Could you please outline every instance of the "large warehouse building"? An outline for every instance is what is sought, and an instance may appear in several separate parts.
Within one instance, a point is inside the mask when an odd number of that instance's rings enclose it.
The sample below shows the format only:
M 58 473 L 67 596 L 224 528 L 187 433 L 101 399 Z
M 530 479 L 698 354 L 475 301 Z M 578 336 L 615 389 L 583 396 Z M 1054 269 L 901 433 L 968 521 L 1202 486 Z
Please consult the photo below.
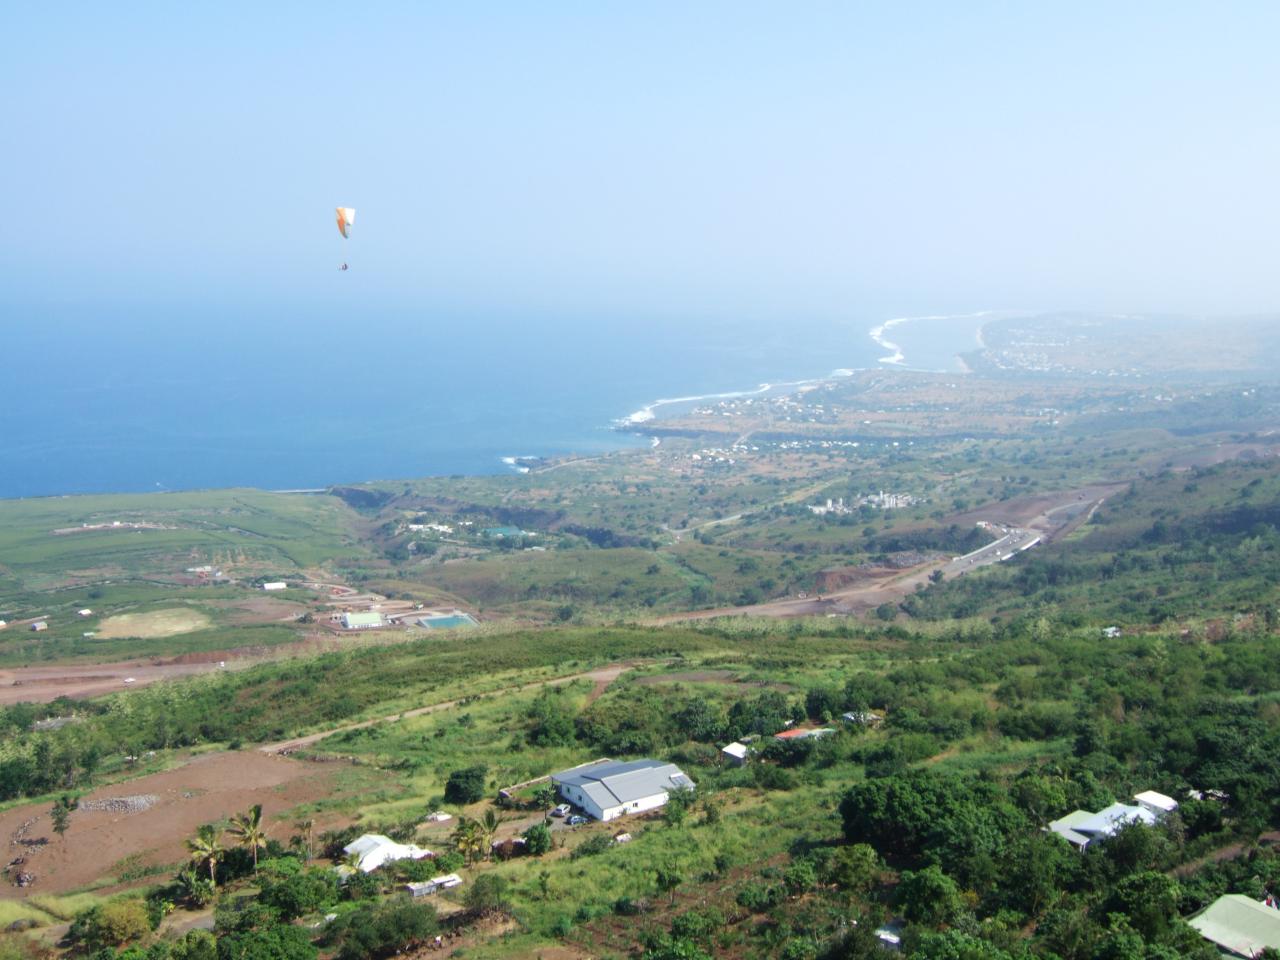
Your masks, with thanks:
M 554 774 L 550 777 L 563 799 L 577 806 L 593 818 L 604 821 L 626 814 L 655 809 L 665 805 L 673 791 L 693 789 L 695 785 L 676 765 L 650 759 L 631 761 L 599 761 Z

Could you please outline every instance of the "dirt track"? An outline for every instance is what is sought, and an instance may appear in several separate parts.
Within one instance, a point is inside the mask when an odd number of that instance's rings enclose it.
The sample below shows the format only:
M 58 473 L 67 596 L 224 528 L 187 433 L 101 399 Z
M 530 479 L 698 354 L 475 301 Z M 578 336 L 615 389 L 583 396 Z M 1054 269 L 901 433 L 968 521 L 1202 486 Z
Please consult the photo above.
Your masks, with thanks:
M 262 753 L 275 754 L 289 753 L 301 748 L 313 745 L 330 736 L 352 730 L 367 728 L 382 722 L 393 722 L 400 719 L 419 716 L 459 706 L 460 700 L 450 700 L 391 714 L 387 716 L 345 725 L 333 729 L 273 743 L 261 745 L 258 749 Z M 625 671 L 632 668 L 633 664 L 613 664 L 601 668 L 546 680 L 518 685 L 491 692 L 507 694 L 536 689 L 545 686 L 559 686 L 581 679 L 591 679 L 602 694 L 604 689 Z

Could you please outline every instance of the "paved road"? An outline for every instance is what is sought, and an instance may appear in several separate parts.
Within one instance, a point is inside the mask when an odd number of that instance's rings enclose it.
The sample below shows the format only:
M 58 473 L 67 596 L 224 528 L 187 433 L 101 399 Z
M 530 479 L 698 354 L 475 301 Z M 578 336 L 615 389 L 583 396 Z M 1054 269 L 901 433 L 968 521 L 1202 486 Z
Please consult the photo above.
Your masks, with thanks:
M 976 551 L 953 559 L 940 567 L 947 577 L 960 575 L 977 568 L 1009 559 L 1019 553 L 1040 543 L 1043 537 L 1035 531 L 1012 527 L 999 527 L 994 531 L 1002 534 L 998 539 Z

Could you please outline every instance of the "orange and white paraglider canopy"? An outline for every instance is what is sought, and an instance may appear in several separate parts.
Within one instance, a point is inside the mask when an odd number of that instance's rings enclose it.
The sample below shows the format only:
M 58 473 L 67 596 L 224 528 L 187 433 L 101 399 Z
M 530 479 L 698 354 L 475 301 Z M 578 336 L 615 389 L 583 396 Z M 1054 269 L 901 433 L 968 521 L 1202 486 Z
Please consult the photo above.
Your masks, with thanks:
M 338 228 L 344 238 L 349 238 L 349 228 L 353 226 L 356 212 L 354 208 L 342 207 L 336 207 L 336 220 Z

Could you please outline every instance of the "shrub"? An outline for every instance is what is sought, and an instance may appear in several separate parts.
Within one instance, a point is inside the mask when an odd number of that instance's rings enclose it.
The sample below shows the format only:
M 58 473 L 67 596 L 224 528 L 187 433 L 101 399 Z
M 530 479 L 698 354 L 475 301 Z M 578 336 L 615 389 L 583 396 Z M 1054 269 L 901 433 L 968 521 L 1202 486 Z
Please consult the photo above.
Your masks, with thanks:
M 540 856 L 550 851 L 552 844 L 551 830 L 544 824 L 534 824 L 524 834 L 526 853 L 532 856 Z
M 464 805 L 476 802 L 484 798 L 487 769 L 484 765 L 478 765 L 453 771 L 447 779 L 444 793 L 445 801 L 459 805 Z
M 745 885 L 738 893 L 735 900 L 738 905 L 754 913 L 759 913 L 770 909 L 781 901 L 781 893 L 778 887 L 753 881 Z
M 435 855 L 430 862 L 434 864 L 437 873 L 450 873 L 455 872 L 463 867 L 466 861 L 463 855 L 455 851 L 446 851 Z
M 504 877 L 490 873 L 477 876 L 466 892 L 465 905 L 473 912 L 484 915 L 505 912 L 509 907 L 509 881 Z
M 611 838 L 604 834 L 594 834 L 574 849 L 571 854 L 571 859 L 578 859 L 582 857 L 597 855 L 609 849 L 612 844 Z
M 146 937 L 152 930 L 145 902 L 138 899 L 123 899 L 96 906 L 78 915 L 73 922 L 68 934 L 71 939 L 82 943 L 91 949 L 109 946 L 117 946 Z

